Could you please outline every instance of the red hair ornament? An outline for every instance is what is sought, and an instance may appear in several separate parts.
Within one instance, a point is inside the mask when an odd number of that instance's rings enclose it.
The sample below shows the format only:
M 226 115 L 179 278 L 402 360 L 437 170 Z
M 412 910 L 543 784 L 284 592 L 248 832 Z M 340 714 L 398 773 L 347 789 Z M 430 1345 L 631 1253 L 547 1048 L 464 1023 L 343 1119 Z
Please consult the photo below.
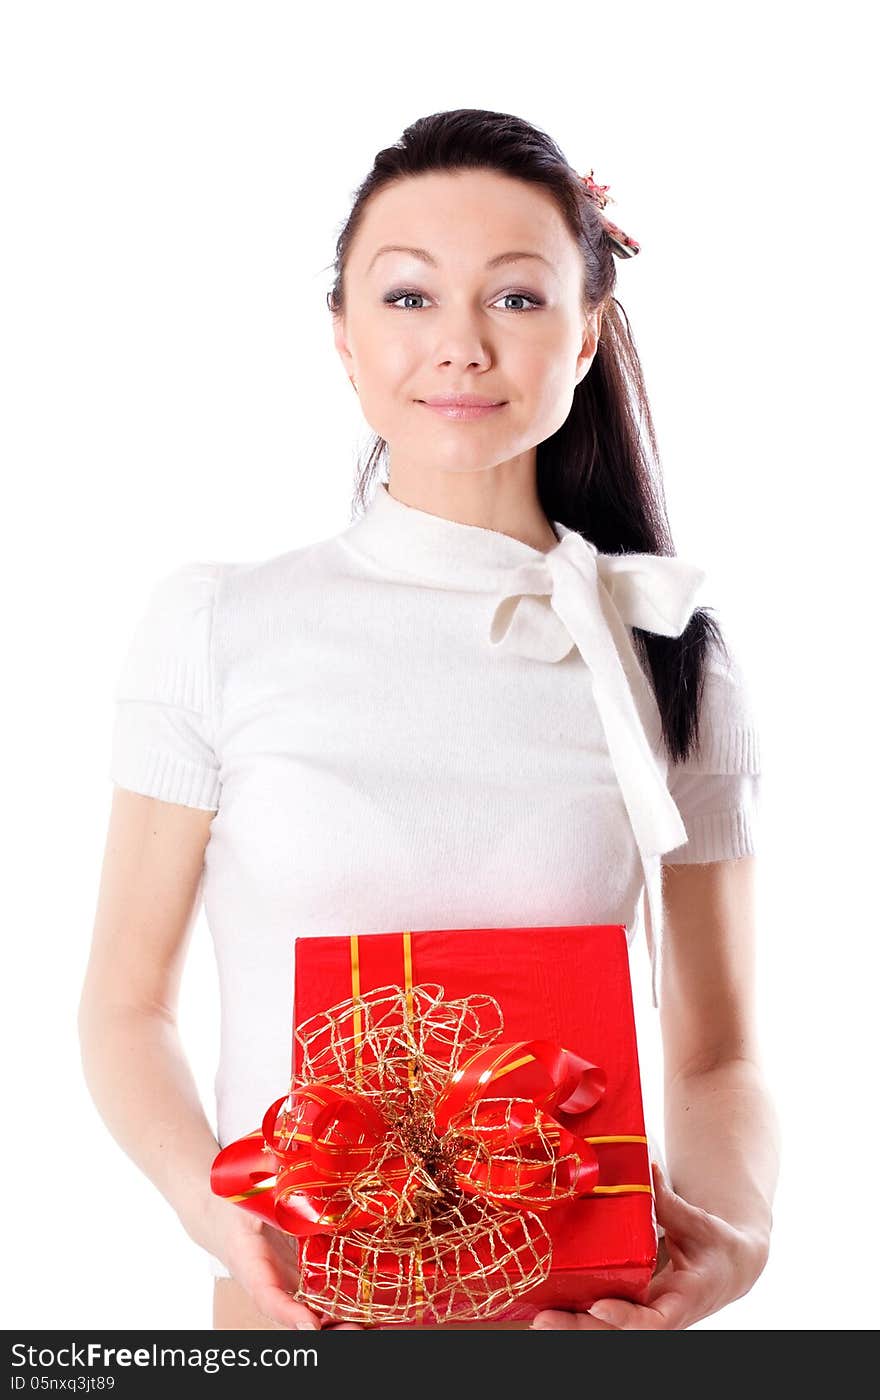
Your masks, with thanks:
M 640 245 L 620 228 L 603 215 L 601 221 L 611 244 L 612 251 L 617 257 L 626 258 L 635 256 L 640 250 Z M 615 202 L 608 192 L 610 187 L 598 184 L 593 177 L 593 169 L 580 177 L 588 196 L 596 205 L 600 211 L 604 210 L 606 203 Z

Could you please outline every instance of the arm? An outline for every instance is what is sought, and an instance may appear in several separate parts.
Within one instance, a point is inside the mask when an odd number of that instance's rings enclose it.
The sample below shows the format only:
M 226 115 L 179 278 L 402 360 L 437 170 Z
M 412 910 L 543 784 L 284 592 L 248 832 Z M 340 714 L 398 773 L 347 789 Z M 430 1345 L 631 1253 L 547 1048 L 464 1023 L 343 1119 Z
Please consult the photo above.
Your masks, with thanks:
M 610 1296 L 593 1303 L 587 1313 L 540 1312 L 533 1325 L 552 1328 L 652 1330 L 687 1327 L 747 1293 L 767 1262 L 779 1153 L 779 1135 L 776 1114 L 762 1079 L 755 1027 L 754 992 L 754 856 L 736 859 L 663 866 L 664 934 L 660 1011 L 664 1056 L 666 1149 L 672 1185 L 655 1169 L 655 1201 L 658 1220 L 664 1227 L 667 1258 L 639 1303 Z
M 755 856 L 733 860 L 663 867 L 664 957 L 659 1016 L 664 1050 L 665 1121 L 667 1157 L 673 1190 L 686 1200 L 735 1226 L 753 1240 L 757 1262 L 766 1261 L 772 1222 L 772 1204 L 778 1176 L 780 1144 L 777 1115 L 763 1079 L 756 1028 L 755 993 Z
M 95 1105 L 116 1141 L 170 1202 L 191 1239 L 210 1248 L 202 1233 L 214 1206 L 208 1187 L 210 1165 L 220 1148 L 207 1121 L 177 1030 L 176 1009 L 185 953 L 198 907 L 205 849 L 213 812 L 162 801 L 116 787 L 114 791 L 90 955 L 79 1005 L 78 1026 L 84 1075 Z
M 207 1120 L 177 1029 L 177 1004 L 184 959 L 198 904 L 212 811 L 164 801 L 117 787 L 114 794 L 91 951 L 80 1000 L 78 1025 L 84 1073 L 90 1093 L 112 1136 L 172 1205 L 191 1240 L 222 1260 L 264 1316 L 286 1328 L 318 1328 L 318 1315 L 292 1297 L 299 1281 L 296 1245 L 283 1231 L 215 1195 L 210 1189 L 210 1168 L 220 1148 Z

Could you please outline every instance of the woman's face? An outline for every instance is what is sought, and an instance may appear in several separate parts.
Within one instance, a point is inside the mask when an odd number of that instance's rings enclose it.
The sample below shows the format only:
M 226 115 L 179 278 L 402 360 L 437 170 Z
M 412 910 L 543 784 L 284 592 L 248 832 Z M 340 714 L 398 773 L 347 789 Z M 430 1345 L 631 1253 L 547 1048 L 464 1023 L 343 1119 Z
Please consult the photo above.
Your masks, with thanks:
M 387 441 L 394 464 L 466 472 L 520 459 L 557 430 L 569 415 L 574 388 L 586 374 L 594 356 L 601 320 L 598 311 L 585 315 L 581 303 L 582 267 L 580 253 L 551 197 L 541 189 L 491 171 L 466 171 L 409 177 L 373 196 L 351 249 L 345 275 L 346 310 L 335 324 L 335 342 L 349 376 L 356 384 L 366 422 Z M 504 406 L 477 418 L 457 419 L 434 411 L 423 402 L 433 396 L 478 394 Z

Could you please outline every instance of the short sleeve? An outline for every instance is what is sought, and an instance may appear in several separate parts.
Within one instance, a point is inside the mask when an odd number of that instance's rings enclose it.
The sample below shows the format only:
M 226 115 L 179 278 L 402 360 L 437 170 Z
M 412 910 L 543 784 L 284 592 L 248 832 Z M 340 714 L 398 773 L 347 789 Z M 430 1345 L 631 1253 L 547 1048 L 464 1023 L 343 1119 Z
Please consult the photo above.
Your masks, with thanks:
M 161 579 L 151 593 L 145 610 L 135 626 L 115 689 L 110 778 L 118 786 L 162 800 L 208 810 L 219 809 L 220 765 L 215 746 L 213 653 L 215 598 L 224 565 L 216 563 L 187 563 Z
M 667 777 L 668 788 L 680 812 L 688 838 L 684 844 L 660 856 L 662 865 L 696 864 L 743 857 L 757 850 L 761 759 L 759 726 L 752 695 L 740 662 L 725 635 L 729 655 L 725 657 L 716 644 L 710 644 L 700 711 L 700 746 L 682 763 L 670 764 Z

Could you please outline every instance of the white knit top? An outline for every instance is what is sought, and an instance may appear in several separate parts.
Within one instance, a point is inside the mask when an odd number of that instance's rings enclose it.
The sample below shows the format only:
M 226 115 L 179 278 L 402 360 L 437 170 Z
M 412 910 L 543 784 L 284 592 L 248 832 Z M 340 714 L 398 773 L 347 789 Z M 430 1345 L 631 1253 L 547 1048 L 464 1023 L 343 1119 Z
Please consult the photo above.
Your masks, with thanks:
M 215 946 L 221 993 L 221 1049 L 216 1081 L 217 1137 L 221 1147 L 259 1126 L 266 1108 L 288 1087 L 291 1060 L 294 937 L 413 929 L 623 923 L 631 943 L 644 924 L 652 959 L 654 1005 L 659 988 L 660 864 L 736 859 L 755 850 L 759 767 L 758 731 L 741 670 L 712 649 L 701 710 L 700 756 L 667 767 L 656 703 L 630 640 L 632 626 L 678 636 L 698 602 L 706 574 L 683 560 L 649 555 L 602 555 L 580 535 L 555 521 L 558 544 L 546 553 L 499 532 L 449 520 L 403 504 L 381 483 L 364 515 L 337 535 L 258 563 L 188 563 L 159 581 L 136 628 L 117 683 L 110 777 L 119 787 L 214 812 L 203 880 L 205 915 Z

